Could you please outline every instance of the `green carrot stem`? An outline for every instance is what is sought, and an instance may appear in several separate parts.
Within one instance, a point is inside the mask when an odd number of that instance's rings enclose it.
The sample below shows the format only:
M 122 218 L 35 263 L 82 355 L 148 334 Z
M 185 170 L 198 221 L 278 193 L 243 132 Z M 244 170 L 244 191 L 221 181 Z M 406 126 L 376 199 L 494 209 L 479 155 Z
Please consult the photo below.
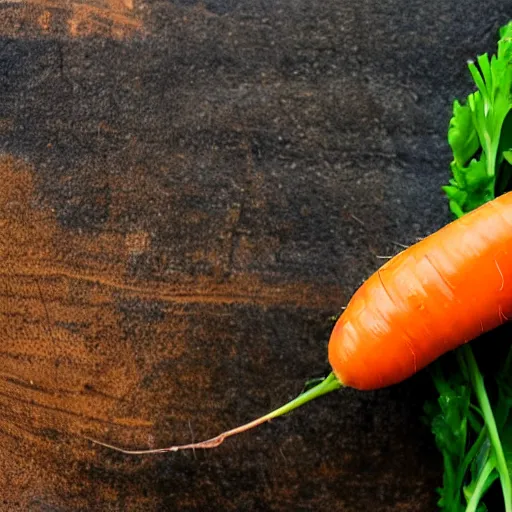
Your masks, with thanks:
M 474 389 L 482 411 L 489 436 L 494 452 L 496 460 L 496 467 L 500 478 L 505 505 L 506 512 L 512 512 L 512 484 L 498 430 L 489 399 L 486 390 L 482 374 L 479 369 L 475 358 L 473 352 L 467 344 L 463 347 L 468 365 Z
M 482 469 L 478 478 L 477 483 L 469 501 L 465 512 L 476 512 L 486 485 L 488 479 L 494 469 L 494 465 L 492 460 L 488 459 L 486 463 Z
M 457 489 L 460 489 L 462 487 L 466 473 L 471 463 L 477 454 L 485 440 L 487 436 L 487 432 L 485 427 L 481 429 L 476 441 L 474 443 L 471 448 L 467 453 L 463 460 L 458 472 L 457 485 Z
M 183 445 L 178 445 L 160 449 L 140 450 L 127 450 L 105 443 L 87 437 L 87 439 L 95 443 L 126 454 L 138 455 L 180 451 L 181 450 L 214 448 L 218 446 L 227 438 L 251 429 L 268 421 L 288 413 L 297 408 L 312 400 L 342 387 L 343 385 L 337 378 L 334 373 L 330 373 L 324 380 L 315 386 L 284 405 L 267 414 L 248 423 L 227 431 L 217 436 L 205 441 Z

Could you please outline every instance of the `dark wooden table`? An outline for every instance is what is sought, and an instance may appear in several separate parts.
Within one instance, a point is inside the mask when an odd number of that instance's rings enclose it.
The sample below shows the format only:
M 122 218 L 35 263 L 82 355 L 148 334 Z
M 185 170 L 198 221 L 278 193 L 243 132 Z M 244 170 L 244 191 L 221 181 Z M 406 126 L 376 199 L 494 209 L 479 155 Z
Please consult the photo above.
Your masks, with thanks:
M 396 241 L 407 245 L 450 220 L 440 187 L 448 178 L 449 153 L 445 137 L 453 99 L 470 91 L 466 60 L 494 48 L 496 31 L 511 13 L 511 1 L 378 0 L 308 2 L 299 0 L 151 1 L 113 0 L 0 2 L 0 510 L 13 511 L 433 511 L 442 465 L 427 427 L 421 421 L 423 402 L 432 392 L 426 371 L 402 385 L 369 394 L 345 389 L 212 450 L 142 457 L 120 455 L 83 440 L 87 435 L 128 447 L 157 447 L 207 437 L 259 415 L 297 395 L 308 378 L 327 374 L 326 347 L 332 320 L 360 283 L 383 262 L 377 256 L 397 253 Z

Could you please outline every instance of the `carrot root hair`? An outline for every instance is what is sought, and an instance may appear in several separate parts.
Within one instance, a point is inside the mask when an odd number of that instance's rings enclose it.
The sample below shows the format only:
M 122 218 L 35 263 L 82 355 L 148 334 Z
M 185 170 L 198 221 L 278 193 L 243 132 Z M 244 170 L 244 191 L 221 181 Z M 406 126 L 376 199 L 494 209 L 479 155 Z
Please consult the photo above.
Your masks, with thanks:
M 304 392 L 291 401 L 269 413 L 247 423 L 226 431 L 216 436 L 204 441 L 155 449 L 131 450 L 121 448 L 86 436 L 85 438 L 95 444 L 129 455 L 140 455 L 200 449 L 209 449 L 216 448 L 228 438 L 242 433 L 252 429 L 270 420 L 283 415 L 299 407 L 312 400 L 337 389 L 341 388 L 343 385 L 332 372 L 326 378 L 312 388 Z

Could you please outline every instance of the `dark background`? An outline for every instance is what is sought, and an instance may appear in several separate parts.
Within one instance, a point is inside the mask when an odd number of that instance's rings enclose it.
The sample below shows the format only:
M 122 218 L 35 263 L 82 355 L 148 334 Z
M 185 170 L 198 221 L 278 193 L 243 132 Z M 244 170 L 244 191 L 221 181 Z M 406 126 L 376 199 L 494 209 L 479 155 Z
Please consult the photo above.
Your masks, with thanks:
M 450 153 L 445 139 L 454 97 L 462 98 L 473 88 L 465 62 L 486 51 L 494 53 L 497 31 L 512 13 L 512 2 L 367 0 L 310 2 L 297 0 L 155 1 L 111 0 L 0 2 L 0 510 L 42 511 L 110 510 L 115 511 L 434 511 L 443 468 L 428 428 L 421 421 L 423 402 L 433 393 L 427 371 L 402 384 L 376 392 L 345 390 L 320 399 L 287 416 L 227 442 L 216 450 L 138 457 L 123 456 L 83 440 L 86 435 L 127 447 L 159 447 L 207 437 L 267 412 L 298 394 L 307 379 L 328 373 L 326 350 L 332 319 L 359 285 L 388 256 L 451 220 L 440 188 L 449 178 Z

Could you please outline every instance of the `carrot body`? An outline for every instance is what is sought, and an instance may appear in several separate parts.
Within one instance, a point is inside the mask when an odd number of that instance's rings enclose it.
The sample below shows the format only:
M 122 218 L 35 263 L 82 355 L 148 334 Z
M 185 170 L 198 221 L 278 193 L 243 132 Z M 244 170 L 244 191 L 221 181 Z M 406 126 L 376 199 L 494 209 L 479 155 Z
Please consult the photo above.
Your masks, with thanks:
M 445 353 L 502 324 L 512 317 L 512 193 L 507 193 L 456 220 L 389 260 L 356 291 L 333 330 L 328 347 L 329 361 L 337 378 L 345 385 L 363 390 L 381 388 L 403 381 Z

